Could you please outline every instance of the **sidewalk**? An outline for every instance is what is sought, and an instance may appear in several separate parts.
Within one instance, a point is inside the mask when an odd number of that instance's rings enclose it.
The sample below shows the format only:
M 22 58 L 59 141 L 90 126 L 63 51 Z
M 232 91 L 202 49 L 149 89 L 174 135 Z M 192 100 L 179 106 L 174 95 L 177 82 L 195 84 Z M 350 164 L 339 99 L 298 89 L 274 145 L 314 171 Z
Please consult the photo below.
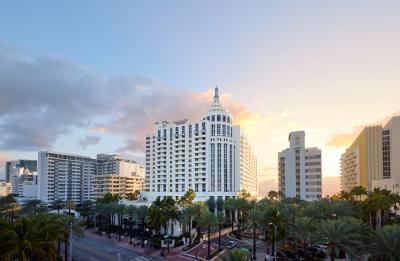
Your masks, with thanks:
M 121 236 L 121 241 L 118 241 L 118 235 L 112 234 L 110 240 L 107 235 L 101 236 L 97 234 L 92 230 L 85 230 L 83 234 L 87 237 L 92 238 L 106 242 L 126 249 L 137 253 L 143 255 L 151 257 L 160 257 L 162 250 L 153 248 L 148 244 L 143 248 L 141 248 L 141 242 L 138 240 L 134 240 L 132 245 L 129 244 L 129 237 L 125 237 Z M 165 256 L 171 256 L 178 255 L 182 253 L 182 247 L 177 247 L 175 248 L 170 248 L 169 254 L 165 249 Z

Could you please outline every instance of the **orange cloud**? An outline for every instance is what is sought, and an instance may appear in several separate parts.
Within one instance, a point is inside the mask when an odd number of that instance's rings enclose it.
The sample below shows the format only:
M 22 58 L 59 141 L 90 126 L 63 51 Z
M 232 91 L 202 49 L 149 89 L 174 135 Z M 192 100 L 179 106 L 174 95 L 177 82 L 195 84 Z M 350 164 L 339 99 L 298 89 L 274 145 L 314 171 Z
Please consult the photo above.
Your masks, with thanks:
M 332 196 L 332 195 L 337 193 L 341 190 L 340 181 L 340 176 L 323 176 L 322 179 L 322 184 L 323 184 L 322 188 L 323 192 L 323 196 L 329 195 Z
M 355 139 L 356 139 L 359 134 L 366 126 L 370 125 L 371 124 L 366 124 L 364 125 L 360 125 L 353 127 L 353 129 L 351 133 L 343 134 L 334 134 L 331 138 L 326 144 L 327 146 L 336 147 L 346 147 L 350 146 Z M 391 119 L 392 117 L 400 115 L 400 111 L 397 111 L 393 113 L 374 123 L 372 124 L 375 125 L 383 125 Z

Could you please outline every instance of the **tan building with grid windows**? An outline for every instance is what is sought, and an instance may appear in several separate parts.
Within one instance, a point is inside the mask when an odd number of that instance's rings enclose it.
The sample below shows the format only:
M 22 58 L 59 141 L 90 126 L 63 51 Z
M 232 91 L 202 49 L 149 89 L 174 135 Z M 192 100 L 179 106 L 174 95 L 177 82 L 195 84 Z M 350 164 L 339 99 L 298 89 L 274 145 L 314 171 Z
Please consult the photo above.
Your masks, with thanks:
M 94 199 L 102 197 L 104 194 L 109 193 L 114 194 L 118 194 L 123 197 L 130 193 L 134 193 L 136 191 L 144 191 L 144 178 L 139 176 L 129 176 L 107 175 L 99 175 L 94 177 L 93 183 L 93 187 L 92 198 Z

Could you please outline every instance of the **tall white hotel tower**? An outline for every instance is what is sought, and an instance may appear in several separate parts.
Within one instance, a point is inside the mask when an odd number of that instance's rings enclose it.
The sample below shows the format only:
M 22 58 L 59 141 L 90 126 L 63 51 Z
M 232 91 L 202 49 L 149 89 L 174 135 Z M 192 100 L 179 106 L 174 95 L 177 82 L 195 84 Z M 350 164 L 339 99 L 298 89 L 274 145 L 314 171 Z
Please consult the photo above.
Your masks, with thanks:
M 242 133 L 239 126 L 233 126 L 233 117 L 222 105 L 219 99 L 218 88 L 215 88 L 215 93 L 212 104 L 200 122 L 191 123 L 186 120 L 171 122 L 164 121 L 156 123 L 156 132 L 146 136 L 146 161 L 145 192 L 141 196 L 152 202 L 158 197 L 172 196 L 175 200 L 180 198 L 190 188 L 196 192 L 196 201 L 203 201 L 209 198 L 224 199 L 237 196 L 238 192 L 243 188 L 254 196 L 257 196 L 257 161 L 248 144 L 246 136 Z
M 278 176 L 279 190 L 286 197 L 296 198 L 308 201 L 316 200 L 321 198 L 322 191 L 321 162 L 321 150 L 315 147 L 309 148 L 305 148 L 305 131 L 298 131 L 289 133 L 289 139 L 290 147 L 278 153 Z

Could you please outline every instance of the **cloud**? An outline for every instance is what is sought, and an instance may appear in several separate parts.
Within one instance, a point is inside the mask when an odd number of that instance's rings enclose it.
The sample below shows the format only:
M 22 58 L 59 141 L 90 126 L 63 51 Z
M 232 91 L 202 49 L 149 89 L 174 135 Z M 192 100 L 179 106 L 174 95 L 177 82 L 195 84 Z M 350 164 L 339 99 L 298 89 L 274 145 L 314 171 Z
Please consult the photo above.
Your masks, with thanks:
M 79 142 L 78 142 L 80 147 L 85 148 L 88 146 L 93 145 L 95 145 L 99 143 L 100 141 L 100 137 L 96 136 L 87 136 L 83 139 L 79 140 Z
M 95 136 L 105 133 L 121 136 L 125 139 L 125 145 L 119 148 L 119 152 L 144 152 L 144 133 L 152 132 L 156 121 L 165 120 L 172 121 L 187 118 L 193 120 L 198 120 L 208 108 L 212 99 L 213 92 L 211 88 L 204 92 L 181 90 L 168 86 L 158 81 L 149 78 L 128 76 L 122 77 L 106 78 L 80 65 L 58 56 L 44 56 L 34 57 L 30 54 L 0 43 L 0 132 L 2 136 L 0 143 L 0 150 L 19 150 L 32 151 L 42 149 L 51 149 L 61 134 L 67 134 L 74 128 L 89 129 Z M 246 126 L 269 123 L 271 115 L 265 116 L 252 112 L 242 105 L 234 101 L 228 93 L 224 93 L 221 98 L 226 108 L 229 108 L 235 117 L 235 122 Z M 94 136 L 76 141 L 83 146 L 94 145 L 99 141 Z
M 322 176 L 322 188 L 323 196 L 329 195 L 332 196 L 332 195 L 337 193 L 341 190 L 340 181 L 340 176 Z
M 371 124 L 366 124 L 364 125 L 358 125 L 354 127 L 350 133 L 334 134 L 326 144 L 327 146 L 336 147 L 346 147 L 350 146 L 357 137 L 365 127 L 371 125 Z M 398 116 L 400 115 L 400 111 L 397 111 L 379 120 L 372 124 L 373 125 L 383 125 L 387 123 L 392 117 Z

